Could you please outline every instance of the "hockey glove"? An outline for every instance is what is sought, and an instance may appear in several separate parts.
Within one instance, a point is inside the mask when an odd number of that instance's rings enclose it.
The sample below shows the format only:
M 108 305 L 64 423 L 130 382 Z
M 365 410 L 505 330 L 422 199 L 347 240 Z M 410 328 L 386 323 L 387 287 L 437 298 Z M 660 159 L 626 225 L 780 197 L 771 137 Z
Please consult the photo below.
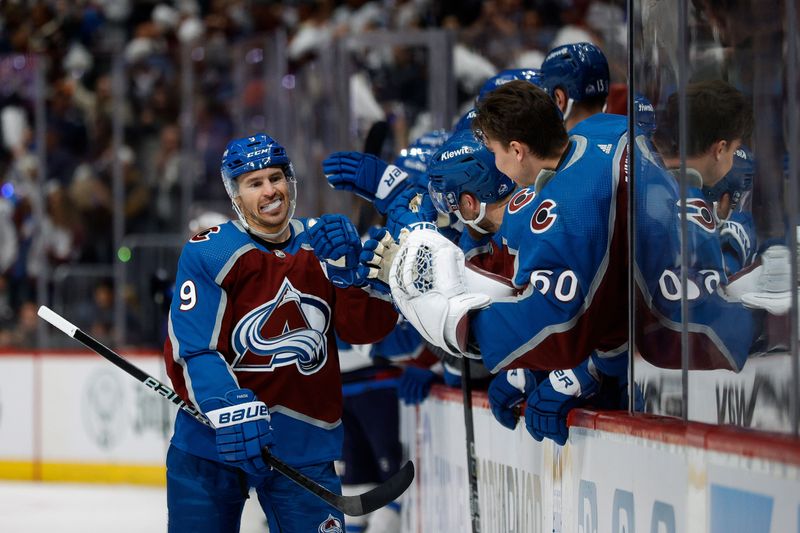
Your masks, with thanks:
M 405 368 L 398 385 L 398 397 L 407 405 L 417 405 L 427 398 L 435 376 L 434 372 L 427 369 L 411 366 Z
M 350 191 L 373 203 L 377 210 L 382 214 L 386 215 L 390 204 L 396 195 L 406 187 L 404 183 L 408 177 L 408 173 L 393 165 L 389 165 L 373 155 L 356 152 L 336 152 L 331 154 L 322 162 L 323 170 L 330 185 L 336 189 Z
M 390 289 L 388 283 L 388 273 L 398 247 L 385 227 L 371 227 L 368 232 L 369 238 L 363 245 L 359 260 L 359 276 L 366 278 L 371 287 L 383 294 L 390 294 Z
M 491 381 L 488 391 L 489 402 L 492 413 L 498 422 L 505 427 L 512 430 L 517 426 L 518 416 L 514 408 L 525 400 L 537 384 L 532 371 L 523 369 L 515 369 L 501 372 Z
M 398 238 L 399 234 L 402 229 L 422 222 L 433 223 L 437 221 L 438 213 L 432 202 L 428 192 L 412 187 L 405 190 L 399 193 L 388 208 L 387 219 L 387 228 L 394 238 Z
M 772 245 L 760 254 L 761 265 L 747 275 L 743 276 L 737 281 L 741 281 L 745 278 L 756 276 L 751 287 L 752 291 L 742 295 L 741 300 L 746 307 L 765 310 L 774 315 L 783 315 L 787 313 L 791 305 L 791 290 L 797 283 L 792 283 L 791 276 L 790 253 L 788 247 L 781 245 Z
M 535 440 L 540 441 L 546 436 L 560 445 L 565 445 L 568 436 L 567 415 L 570 410 L 583 404 L 597 392 L 599 385 L 598 379 L 590 373 L 589 358 L 577 367 L 571 370 L 557 370 L 550 373 L 548 379 L 543 380 L 528 396 L 525 418 L 527 430 Z
M 227 393 L 224 398 L 211 398 L 203 402 L 200 407 L 216 429 L 216 445 L 218 454 L 226 463 L 240 468 L 249 474 L 262 475 L 266 473 L 269 467 L 265 464 L 261 454 L 263 448 L 272 446 L 274 442 L 268 409 L 264 403 L 255 399 L 253 392 L 247 389 L 236 389 Z
M 730 274 L 738 272 L 752 260 L 753 252 L 753 243 L 750 237 L 752 233 L 752 219 L 742 215 L 737 217 L 741 222 L 731 219 L 722 223 L 719 231 L 720 245 L 723 251 L 725 262 L 726 273 Z
M 359 258 L 362 248 L 355 226 L 345 216 L 336 214 L 326 214 L 317 219 L 309 220 L 307 232 L 309 239 L 309 243 L 312 247 L 316 256 L 324 263 L 328 277 L 335 286 L 341 288 L 352 286 L 362 286 L 367 282 L 359 273 Z
M 418 229 L 411 232 L 401 244 L 390 270 L 389 279 L 393 300 L 404 316 L 428 342 L 443 349 L 452 355 L 480 358 L 480 354 L 473 353 L 468 346 L 469 332 L 469 312 L 489 306 L 491 298 L 485 295 L 469 292 L 465 279 L 464 254 L 457 246 L 436 231 L 428 229 Z

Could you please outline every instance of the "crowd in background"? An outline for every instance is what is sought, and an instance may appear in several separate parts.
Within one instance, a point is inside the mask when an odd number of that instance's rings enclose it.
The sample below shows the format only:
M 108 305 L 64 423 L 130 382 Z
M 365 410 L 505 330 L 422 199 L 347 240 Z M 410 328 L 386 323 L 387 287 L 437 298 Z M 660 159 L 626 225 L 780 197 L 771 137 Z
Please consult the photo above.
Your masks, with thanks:
M 469 1 L 391 0 L 297 0 L 293 1 L 223 0 L 176 0 L 168 2 L 108 0 L 67 1 L 5 1 L 0 8 L 0 68 L 4 82 L 0 89 L 0 346 L 35 347 L 37 277 L 63 264 L 111 264 L 114 258 L 112 177 L 115 164 L 121 164 L 124 186 L 124 233 L 185 233 L 178 207 L 181 176 L 193 164 L 195 200 L 223 203 L 223 190 L 218 185 L 219 156 L 237 128 L 232 112 L 235 103 L 254 107 L 264 100 L 264 84 L 252 79 L 241 95 L 234 90 L 234 66 L 227 50 L 237 43 L 279 31 L 288 35 L 289 72 L 311 68 L 317 53 L 338 38 L 371 30 L 453 29 L 455 35 L 454 70 L 460 107 L 471 101 L 481 84 L 501 69 L 538 67 L 546 50 L 564 42 L 589 41 L 602 43 L 615 66 L 614 53 L 624 54 L 624 14 L 622 2 L 582 0 L 473 0 Z M 401 104 L 411 122 L 428 106 L 423 73 L 412 54 L 396 53 L 390 57 L 366 54 L 363 64 L 375 102 Z M 194 84 L 192 142 L 196 158 L 182 162 L 181 43 L 198 43 L 191 53 L 198 74 Z M 109 279 L 99 279 L 95 291 L 87 291 L 85 308 L 75 320 L 102 338 L 111 338 Z M 44 65 L 45 157 L 41 171 L 37 153 L 35 91 L 37 65 Z M 121 105 L 113 99 L 112 66 L 120 55 L 125 61 L 125 97 Z M 115 114 L 124 123 L 124 144 L 115 155 L 113 121 Z M 140 340 L 156 347 L 161 341 L 151 336 Z M 143 295 L 130 294 L 131 306 Z

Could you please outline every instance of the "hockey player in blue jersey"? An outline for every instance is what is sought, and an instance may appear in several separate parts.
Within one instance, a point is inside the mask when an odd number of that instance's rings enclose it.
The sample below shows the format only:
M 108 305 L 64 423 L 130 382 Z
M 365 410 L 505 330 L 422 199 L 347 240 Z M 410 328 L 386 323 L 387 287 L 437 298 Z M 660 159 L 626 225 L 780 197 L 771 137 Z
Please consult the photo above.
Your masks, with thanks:
M 736 152 L 751 130 L 752 116 L 744 96 L 729 84 L 718 80 L 693 83 L 687 88 L 688 128 L 686 163 L 686 199 L 682 201 L 680 195 L 680 160 L 678 150 L 678 95 L 670 96 L 665 112 L 659 118 L 653 141 L 672 176 L 659 180 L 664 175 L 650 169 L 662 163 L 646 153 L 637 167 L 637 174 L 651 179 L 637 181 L 637 285 L 639 289 L 639 348 L 644 358 L 656 365 L 669 368 L 679 368 L 681 364 L 680 331 L 683 310 L 681 306 L 681 279 L 686 268 L 689 332 L 689 369 L 709 369 L 724 368 L 739 371 L 746 361 L 755 331 L 754 314 L 727 290 L 729 286 L 715 211 L 725 215 L 730 202 L 722 194 L 723 205 L 710 205 L 702 190 L 712 191 L 732 169 Z M 686 211 L 686 243 L 681 243 L 681 210 L 684 203 Z
M 594 350 L 602 357 L 622 352 L 627 340 L 625 293 L 625 204 L 619 184 L 624 176 L 626 118 L 606 115 L 582 123 L 582 130 L 570 141 L 558 110 L 547 94 L 529 83 L 513 81 L 495 90 L 479 105 L 475 125 L 487 146 L 495 152 L 496 166 L 523 188 L 510 199 L 500 232 L 505 246 L 513 257 L 513 283 L 519 293 L 514 297 L 494 301 L 466 286 L 464 272 L 457 267 L 460 254 L 448 248 L 447 243 L 423 230 L 411 232 L 392 265 L 390 276 L 393 297 L 402 312 L 428 340 L 455 354 L 479 355 L 487 367 L 496 372 L 504 368 L 555 369 L 573 368 L 584 362 Z M 565 379 L 560 392 L 571 394 L 577 383 L 564 390 Z
M 334 332 L 347 342 L 362 344 L 380 340 L 394 327 L 398 316 L 389 302 L 374 297 L 356 273 L 361 242 L 351 222 L 339 215 L 325 215 L 317 219 L 293 219 L 297 189 L 293 168 L 284 148 L 264 133 L 231 141 L 222 157 L 222 180 L 239 219 L 208 229 L 192 237 L 181 252 L 164 353 L 168 374 L 176 391 L 208 417 L 217 429 L 210 429 L 180 411 L 167 456 L 167 491 L 170 533 L 238 533 L 241 514 L 250 487 L 254 487 L 272 531 L 343 531 L 343 514 L 265 465 L 260 451 L 267 446 L 274 455 L 333 492 L 341 489 L 332 462 L 341 455 L 342 438 L 341 419 L 342 393 Z
M 433 157 L 428 168 L 429 190 L 435 206 L 443 213 L 454 213 L 466 226 L 459 243 L 468 263 L 498 276 L 513 277 L 514 256 L 509 254 L 502 234 L 498 232 L 502 224 L 504 212 L 512 195 L 514 183 L 496 168 L 492 154 L 469 132 L 460 132 L 451 137 Z M 601 358 L 596 354 L 571 370 L 535 373 L 529 370 L 518 369 L 500 372 L 489 385 L 489 403 L 495 417 L 503 426 L 513 429 L 518 421 L 514 407 L 527 399 L 528 407 L 526 419 L 529 432 L 538 440 L 548 436 L 561 444 L 566 440 L 566 416 L 569 410 L 594 398 L 594 407 L 623 408 L 627 406 L 627 395 L 620 399 L 620 386 L 624 386 L 627 370 L 627 353 L 623 352 L 614 358 Z M 572 393 L 567 394 L 552 387 L 549 375 L 558 383 L 571 378 L 582 387 L 571 387 Z M 474 282 L 469 285 L 472 290 L 482 292 L 486 286 Z M 528 245 L 537 246 L 534 240 Z

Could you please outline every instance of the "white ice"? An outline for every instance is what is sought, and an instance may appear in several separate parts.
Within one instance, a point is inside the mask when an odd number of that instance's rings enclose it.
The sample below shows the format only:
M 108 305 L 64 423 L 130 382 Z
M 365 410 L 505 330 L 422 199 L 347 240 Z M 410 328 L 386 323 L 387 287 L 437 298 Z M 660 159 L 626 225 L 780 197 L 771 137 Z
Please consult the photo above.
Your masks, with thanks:
M 0 533 L 165 533 L 167 524 L 166 493 L 164 488 L 118 485 L 60 483 L 43 483 L 0 481 Z M 254 493 L 246 504 L 240 533 L 266 533 L 268 528 Z

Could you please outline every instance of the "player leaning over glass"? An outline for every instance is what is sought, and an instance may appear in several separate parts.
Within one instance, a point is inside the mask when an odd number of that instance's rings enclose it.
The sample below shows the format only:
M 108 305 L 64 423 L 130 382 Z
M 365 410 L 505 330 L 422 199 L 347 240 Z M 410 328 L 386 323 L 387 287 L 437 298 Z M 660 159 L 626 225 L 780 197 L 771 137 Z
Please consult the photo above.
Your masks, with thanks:
M 255 487 L 271 531 L 342 531 L 343 514 L 264 465 L 260 452 L 265 445 L 277 457 L 332 491 L 341 491 L 332 461 L 340 457 L 342 442 L 342 395 L 334 331 L 347 342 L 362 344 L 380 340 L 395 326 L 397 315 L 390 303 L 374 297 L 355 272 L 362 244 L 353 225 L 342 215 L 324 215 L 318 219 L 293 219 L 296 199 L 296 183 L 293 167 L 283 147 L 264 133 L 230 142 L 222 158 L 222 179 L 239 219 L 200 232 L 185 245 L 180 259 L 165 351 L 168 374 L 176 391 L 196 406 L 216 425 L 212 430 L 179 411 L 167 458 L 167 490 L 170 533 L 238 533 L 242 510 L 250 487 Z
M 480 105 L 472 126 L 481 133 L 488 148 L 494 152 L 496 167 L 523 188 L 510 200 L 501 231 L 515 260 L 513 282 L 522 294 L 513 300 L 474 307 L 470 315 L 465 315 L 472 303 L 466 299 L 451 301 L 438 334 L 450 349 L 464 352 L 467 332 L 479 347 L 483 361 L 493 372 L 505 367 L 524 367 L 536 369 L 570 368 L 583 361 L 592 350 L 615 353 L 624 348 L 626 340 L 624 288 L 626 271 L 624 205 L 622 186 L 626 122 L 605 114 L 568 137 L 558 109 L 547 93 L 532 84 L 514 80 L 495 90 Z

